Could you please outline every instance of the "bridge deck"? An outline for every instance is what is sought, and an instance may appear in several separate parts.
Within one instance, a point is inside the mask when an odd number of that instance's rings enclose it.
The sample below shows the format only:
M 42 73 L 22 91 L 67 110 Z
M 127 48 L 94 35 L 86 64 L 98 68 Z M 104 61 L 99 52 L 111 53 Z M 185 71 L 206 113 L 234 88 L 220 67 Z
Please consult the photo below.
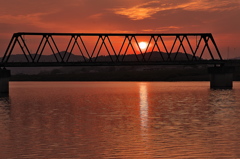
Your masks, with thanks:
M 16 62 L 0 63 L 0 67 L 53 67 L 72 66 L 123 66 L 150 65 L 240 65 L 240 61 L 238 60 L 202 60 L 200 61 L 166 61 L 156 62 L 152 61 L 146 62 L 140 62 L 136 61 L 132 62 L 131 61 L 127 62 L 128 61 L 124 62 L 34 62 L 36 63 L 28 62 Z

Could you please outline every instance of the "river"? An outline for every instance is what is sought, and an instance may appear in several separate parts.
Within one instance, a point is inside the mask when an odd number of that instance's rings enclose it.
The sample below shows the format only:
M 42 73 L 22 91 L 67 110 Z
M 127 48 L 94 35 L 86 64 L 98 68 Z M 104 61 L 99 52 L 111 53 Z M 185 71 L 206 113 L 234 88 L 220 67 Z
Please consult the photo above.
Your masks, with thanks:
M 0 158 L 7 159 L 19 159 L 24 158 L 28 159 L 47 158 L 80 158 L 84 159 L 135 158 L 139 159 L 164 158 L 240 158 L 240 82 L 234 82 L 234 90 L 213 90 L 209 89 L 209 82 L 10 82 L 10 90 L 9 97 L 0 97 Z

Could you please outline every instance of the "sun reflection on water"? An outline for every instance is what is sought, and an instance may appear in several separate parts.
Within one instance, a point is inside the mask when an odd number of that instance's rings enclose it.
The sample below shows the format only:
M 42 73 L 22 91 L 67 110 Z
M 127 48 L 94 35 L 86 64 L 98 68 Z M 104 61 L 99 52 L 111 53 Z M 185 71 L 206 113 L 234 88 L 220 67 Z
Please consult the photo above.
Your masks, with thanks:
M 140 114 L 141 124 L 141 128 L 144 129 L 148 126 L 148 95 L 147 84 L 145 83 L 140 83 L 139 93 L 140 97 Z

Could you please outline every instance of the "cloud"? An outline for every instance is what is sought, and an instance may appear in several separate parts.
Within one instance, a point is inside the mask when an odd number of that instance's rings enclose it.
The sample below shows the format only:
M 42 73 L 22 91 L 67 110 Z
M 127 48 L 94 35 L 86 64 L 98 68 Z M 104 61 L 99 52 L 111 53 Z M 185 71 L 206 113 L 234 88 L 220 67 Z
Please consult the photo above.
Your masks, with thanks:
M 13 24 L 17 24 L 22 23 L 24 24 L 29 23 L 27 24 L 31 23 L 33 24 L 39 21 L 39 16 L 43 15 L 43 13 L 35 13 L 35 14 L 19 15 L 1 15 L 0 17 L 0 21 L 5 22 L 3 23 Z
M 100 19 L 103 15 L 103 13 L 98 13 L 96 14 L 91 15 L 87 18 L 94 19 Z
M 179 6 L 179 8 L 181 8 L 185 10 L 196 11 L 194 10 L 201 11 L 223 11 L 228 10 L 239 9 L 239 4 L 237 4 L 237 2 L 233 0 L 234 1 L 224 0 L 211 0 L 213 1 L 207 0 L 196 0 L 189 3 L 184 4 Z
M 4 15 L 0 15 L 0 23 L 1 21 L 3 25 L 4 24 L 15 26 L 19 26 L 18 29 L 18 31 L 23 29 L 24 27 L 24 31 L 29 31 L 36 30 L 36 28 L 48 29 L 57 28 L 61 28 L 65 26 L 59 26 L 59 25 L 55 23 L 55 21 L 50 22 L 46 22 L 44 19 L 44 17 L 48 16 L 56 12 L 50 11 L 52 12 L 36 13 L 27 14 L 11 15 L 10 14 Z M 33 26 L 31 27 L 26 27 L 28 26 Z
M 174 10 L 178 9 L 190 11 L 223 11 L 228 10 L 239 9 L 239 4 L 238 0 L 229 1 L 225 0 L 189 0 L 188 2 L 176 3 L 171 3 L 171 1 L 162 1 L 158 0 L 160 1 L 152 1 L 138 5 L 128 8 L 117 8 L 113 9 L 113 10 L 115 14 L 127 16 L 129 19 L 134 20 L 142 20 L 148 18 L 152 18 L 154 14 L 155 14 L 162 11 L 170 10 Z
M 112 10 L 116 13 L 114 14 L 124 15 L 133 20 L 140 20 L 145 19 L 150 17 L 154 14 L 160 11 L 161 10 L 160 7 L 152 7 L 148 6 L 151 5 L 158 4 L 159 6 L 159 2 L 157 1 L 151 1 L 151 2 L 140 4 L 142 5 L 138 5 L 130 8 L 124 8 L 114 9 Z
M 148 32 L 165 32 L 174 31 L 182 28 L 183 27 L 175 26 L 168 26 L 164 27 L 160 27 L 155 29 L 145 29 L 141 31 Z

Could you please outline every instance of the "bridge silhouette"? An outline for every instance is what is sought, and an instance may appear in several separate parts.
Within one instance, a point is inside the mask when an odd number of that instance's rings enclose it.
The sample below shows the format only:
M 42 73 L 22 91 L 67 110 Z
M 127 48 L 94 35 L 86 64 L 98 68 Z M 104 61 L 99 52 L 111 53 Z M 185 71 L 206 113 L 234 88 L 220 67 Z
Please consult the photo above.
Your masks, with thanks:
M 231 67 L 222 67 L 226 64 L 236 65 L 236 61 L 223 60 L 216 43 L 211 33 L 172 33 L 166 34 L 120 33 L 113 33 L 109 34 L 105 33 L 44 33 L 22 32 L 14 33 L 4 54 L 0 61 L 0 67 L 5 68 L 0 70 L 0 91 L 4 92 L 8 92 L 8 79 L 10 75 L 10 71 L 5 69 L 11 67 L 40 67 L 63 66 L 116 66 L 139 65 L 210 65 L 215 67 L 209 69 L 211 76 L 211 88 L 232 88 L 232 74 L 234 69 Z M 146 46 L 142 47 L 139 42 L 144 42 Z
M 223 63 L 222 57 L 215 41 L 211 33 L 200 33 L 156 34 L 121 34 L 79 33 L 38 33 L 20 32 L 18 33 L 14 33 L 6 50 L 4 55 L 1 60 L 0 65 L 2 67 L 28 67 L 71 66 L 93 66 L 136 65 L 163 65 L 186 64 L 216 64 Z M 142 48 L 139 44 L 143 40 L 146 44 L 146 48 Z M 51 60 L 46 60 L 46 56 L 51 56 Z

